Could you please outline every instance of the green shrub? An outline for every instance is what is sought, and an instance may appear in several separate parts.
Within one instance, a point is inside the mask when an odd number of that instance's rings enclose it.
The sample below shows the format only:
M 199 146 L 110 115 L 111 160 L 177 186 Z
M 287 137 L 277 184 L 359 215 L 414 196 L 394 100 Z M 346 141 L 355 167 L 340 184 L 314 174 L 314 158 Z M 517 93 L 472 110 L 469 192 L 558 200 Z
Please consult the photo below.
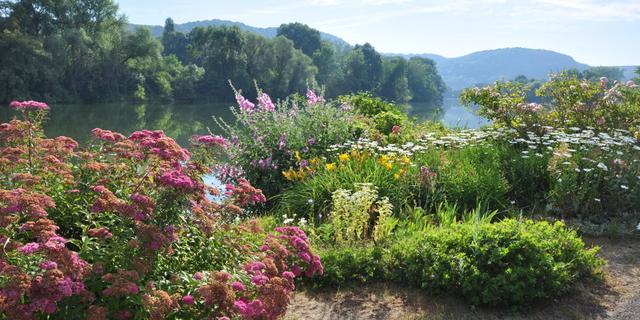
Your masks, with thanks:
M 583 242 L 574 231 L 570 231 L 560 222 L 555 223 L 526 221 L 508 219 L 498 223 L 464 223 L 436 229 L 432 232 L 415 234 L 400 240 L 391 247 L 389 261 L 393 263 L 385 266 L 389 272 L 388 276 L 395 280 L 416 285 L 433 292 L 448 291 L 453 290 L 461 293 L 475 304 L 494 305 L 521 305 L 530 303 L 538 299 L 551 297 L 567 290 L 573 281 L 582 276 L 590 274 L 602 264 L 602 260 L 596 257 L 597 248 L 586 250 Z
M 357 284 L 362 284 L 376 281 L 384 279 L 384 263 L 382 263 L 384 252 L 380 247 L 370 245 L 362 246 L 345 245 L 345 246 L 336 247 L 321 249 L 319 253 L 321 257 L 324 268 L 324 273 L 322 277 L 317 277 L 311 281 L 311 285 L 318 287 L 333 287 Z
M 383 134 L 388 135 L 392 133 L 394 126 L 399 128 L 408 121 L 406 115 L 402 115 L 394 112 L 387 111 L 378 114 L 374 116 L 375 128 Z
M 402 110 L 397 106 L 391 103 L 385 101 L 380 98 L 374 96 L 370 93 L 360 93 L 355 95 L 345 96 L 341 96 L 339 99 L 341 102 L 349 105 L 356 111 L 361 114 L 370 117 L 374 117 L 379 114 L 383 113 L 388 112 L 399 114 Z

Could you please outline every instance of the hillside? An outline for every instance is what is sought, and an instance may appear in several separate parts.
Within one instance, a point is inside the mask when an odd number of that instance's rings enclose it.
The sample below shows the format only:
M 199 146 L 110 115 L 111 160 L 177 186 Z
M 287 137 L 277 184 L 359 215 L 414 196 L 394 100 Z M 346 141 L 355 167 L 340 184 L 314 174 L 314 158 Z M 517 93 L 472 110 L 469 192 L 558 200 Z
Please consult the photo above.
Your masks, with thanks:
M 212 20 L 197 21 L 180 24 L 176 24 L 176 31 L 187 33 L 197 27 L 220 26 L 236 26 L 245 31 L 256 33 L 268 38 L 274 38 L 277 34 L 277 27 L 271 27 L 263 28 L 246 25 L 245 23 L 216 19 L 210 19 Z M 346 41 L 334 35 L 322 32 L 321 33 L 322 39 L 330 42 L 340 47 L 351 46 Z M 149 28 L 154 36 L 158 37 L 162 35 L 163 31 L 163 26 L 153 25 L 142 25 L 130 24 L 128 28 L 133 29 L 140 27 L 144 27 Z
M 552 51 L 535 49 L 519 48 L 504 48 L 477 52 L 454 58 L 448 58 L 431 54 L 402 55 L 405 56 L 418 56 L 433 59 L 437 64 L 439 72 L 450 89 L 455 91 L 478 84 L 488 84 L 500 79 L 512 79 L 520 75 L 524 75 L 529 78 L 546 79 L 549 73 L 569 69 L 583 70 L 588 68 L 588 65 L 577 62 L 570 56 Z

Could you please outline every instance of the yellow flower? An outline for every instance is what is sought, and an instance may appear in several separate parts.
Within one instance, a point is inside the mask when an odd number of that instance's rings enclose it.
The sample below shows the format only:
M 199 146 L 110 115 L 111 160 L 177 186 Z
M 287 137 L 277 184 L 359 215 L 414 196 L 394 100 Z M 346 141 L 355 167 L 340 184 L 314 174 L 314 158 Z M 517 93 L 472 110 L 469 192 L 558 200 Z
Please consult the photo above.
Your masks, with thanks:
M 335 163 L 329 163 L 325 164 L 325 167 L 327 171 L 332 171 L 336 169 L 336 167 Z
M 300 162 L 301 161 L 301 157 L 299 151 L 296 151 L 295 153 L 295 157 L 296 161 Z
M 405 156 L 403 156 L 400 160 L 400 162 L 406 165 L 410 164 L 411 161 L 409 157 Z
M 388 162 L 387 162 L 383 164 L 387 170 L 392 170 L 393 168 L 393 164 Z
M 309 159 L 310 164 L 315 165 L 313 166 L 317 166 L 319 162 L 319 160 L 316 156 L 316 158 L 314 158 L 310 160 Z
M 293 181 L 295 178 L 296 173 L 292 169 L 288 169 L 290 170 L 284 171 L 282 173 L 286 180 Z
M 349 160 L 349 155 L 345 153 L 339 155 L 339 159 L 341 162 L 345 162 Z
M 401 177 L 402 176 L 398 173 L 396 173 L 392 176 L 394 176 L 394 179 L 399 180 Z
M 379 160 L 380 164 L 385 165 L 391 160 L 389 156 L 385 155 L 381 155 L 383 156 L 380 156 Z

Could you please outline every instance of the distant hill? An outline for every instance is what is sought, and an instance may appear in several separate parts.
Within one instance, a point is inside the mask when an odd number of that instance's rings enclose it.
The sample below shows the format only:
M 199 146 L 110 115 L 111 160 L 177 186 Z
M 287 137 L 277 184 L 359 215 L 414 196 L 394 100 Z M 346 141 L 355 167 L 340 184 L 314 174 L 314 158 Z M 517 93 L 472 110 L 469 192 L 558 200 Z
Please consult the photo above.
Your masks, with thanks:
M 638 66 L 621 66 L 618 68 L 621 68 L 623 70 L 625 78 L 625 80 L 630 80 L 635 78 L 638 77 L 638 74 L 636 74 L 636 69 L 637 71 Z
M 403 55 L 408 57 L 413 56 L 418 56 L 432 59 L 436 62 L 440 74 L 450 89 L 455 91 L 478 84 L 488 84 L 501 79 L 512 79 L 520 75 L 524 75 L 529 78 L 546 79 L 549 73 L 570 69 L 577 69 L 581 71 L 588 68 L 588 65 L 577 62 L 570 56 L 552 51 L 535 49 L 519 48 L 504 48 L 477 52 L 454 58 L 448 58 L 437 55 L 427 54 Z
M 278 27 L 273 27 L 263 28 L 250 26 L 240 22 L 229 21 L 225 20 L 213 19 L 212 20 L 198 21 L 179 24 L 175 25 L 177 31 L 187 33 L 197 27 L 220 26 L 236 26 L 245 31 L 256 33 L 265 37 L 270 38 L 276 37 Z M 334 35 L 322 32 L 321 33 L 322 39 L 333 43 L 339 47 L 344 47 L 351 46 L 346 41 Z M 162 36 L 164 27 L 156 25 L 142 25 L 130 24 L 128 28 L 132 30 L 139 27 L 144 27 L 149 28 L 154 36 L 158 37 Z

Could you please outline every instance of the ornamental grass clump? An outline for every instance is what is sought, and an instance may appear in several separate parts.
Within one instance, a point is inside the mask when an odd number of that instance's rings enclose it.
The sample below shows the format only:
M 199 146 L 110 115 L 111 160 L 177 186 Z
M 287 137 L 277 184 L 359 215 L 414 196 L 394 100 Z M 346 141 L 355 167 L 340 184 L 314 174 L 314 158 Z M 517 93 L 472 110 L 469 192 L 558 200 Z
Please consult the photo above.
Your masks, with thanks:
M 203 183 L 203 176 L 211 173 L 212 155 L 229 146 L 225 139 L 213 136 L 194 137 L 194 154 L 183 148 L 161 131 L 140 130 L 128 136 L 102 129 L 93 129 L 94 142 L 85 149 L 69 137 L 46 138 L 41 129 L 47 109 L 43 103 L 23 102 L 11 104 L 23 117 L 0 125 L 0 242 L 4 245 L 0 257 L 0 318 L 15 319 L 62 318 L 73 319 L 169 319 L 202 318 L 225 319 L 233 318 L 274 319 L 283 315 L 294 287 L 294 279 L 302 274 L 310 276 L 324 272 L 319 257 L 312 252 L 306 235 L 299 229 L 292 227 L 276 228 L 273 233 L 267 233 L 254 222 L 235 224 L 230 222 L 245 214 L 243 208 L 266 201 L 261 191 L 242 178 L 220 190 Z M 222 193 L 228 195 L 223 202 L 211 200 Z

